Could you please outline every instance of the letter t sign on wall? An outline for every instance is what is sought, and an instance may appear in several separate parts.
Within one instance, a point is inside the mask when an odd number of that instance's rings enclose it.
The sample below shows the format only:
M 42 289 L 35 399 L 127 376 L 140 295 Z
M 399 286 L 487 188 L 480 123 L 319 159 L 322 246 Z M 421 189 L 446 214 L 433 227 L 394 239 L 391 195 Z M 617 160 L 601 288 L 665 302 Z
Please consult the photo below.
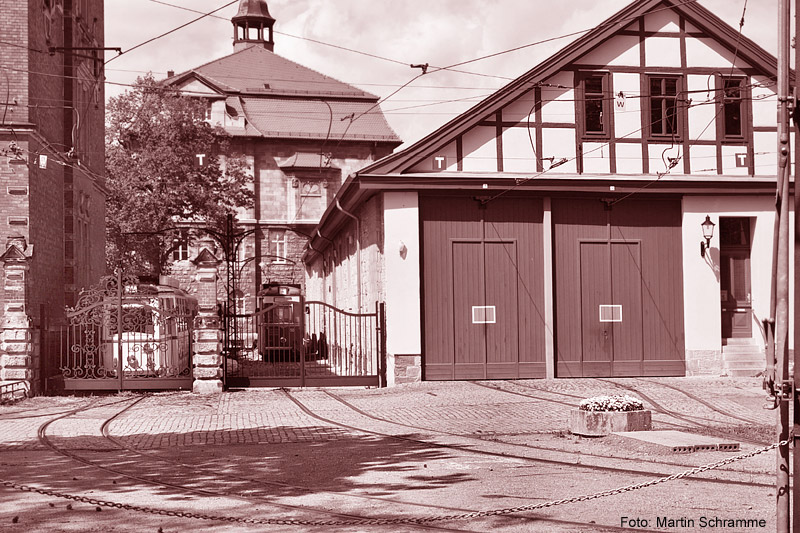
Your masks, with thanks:
M 433 156 L 432 160 L 433 164 L 433 171 L 442 171 L 446 170 L 447 166 L 447 158 L 444 156 Z

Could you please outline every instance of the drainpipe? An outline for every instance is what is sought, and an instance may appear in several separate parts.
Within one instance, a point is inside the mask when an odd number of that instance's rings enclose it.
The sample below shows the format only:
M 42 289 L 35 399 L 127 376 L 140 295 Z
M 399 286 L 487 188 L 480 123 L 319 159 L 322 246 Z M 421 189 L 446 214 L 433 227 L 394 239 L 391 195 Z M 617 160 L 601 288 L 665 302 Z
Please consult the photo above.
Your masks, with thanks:
M 344 214 L 354 220 L 356 224 L 357 268 L 357 282 L 358 286 L 357 293 L 358 313 L 362 313 L 362 296 L 361 273 L 361 257 L 360 234 L 360 221 L 358 217 L 344 209 L 341 205 L 338 198 L 337 198 L 335 203 L 337 208 Z

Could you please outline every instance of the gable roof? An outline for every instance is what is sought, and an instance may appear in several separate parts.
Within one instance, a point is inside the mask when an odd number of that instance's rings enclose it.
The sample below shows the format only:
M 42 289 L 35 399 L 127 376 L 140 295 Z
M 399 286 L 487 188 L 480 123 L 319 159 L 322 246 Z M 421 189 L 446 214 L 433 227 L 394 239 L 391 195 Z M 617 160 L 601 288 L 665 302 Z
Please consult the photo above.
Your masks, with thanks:
M 686 21 L 711 38 L 768 78 L 774 78 L 777 71 L 777 59 L 753 41 L 738 32 L 710 11 L 691 0 L 635 0 L 626 7 L 482 101 L 407 148 L 389 155 L 349 176 L 337 193 L 335 201 L 326 210 L 312 234 L 305 256 L 307 260 L 329 245 L 330 241 L 325 235 L 332 236 L 349 220 L 342 210 L 353 210 L 376 191 L 391 188 L 405 190 L 409 184 L 397 179 L 398 175 L 407 172 L 421 160 L 435 153 L 459 136 L 548 79 L 645 15 L 668 9 L 684 17 Z M 417 186 L 435 188 L 447 187 L 473 190 L 485 182 L 485 176 L 477 177 L 461 172 L 458 176 L 439 173 L 415 173 L 409 177 Z M 562 186 L 565 179 L 571 181 L 574 187 L 597 190 L 593 177 L 585 175 L 536 180 L 542 190 L 549 190 L 558 180 Z M 759 194 L 774 194 L 774 179 L 759 179 L 749 177 L 731 179 L 738 186 Z M 663 178 L 663 182 L 675 181 L 675 190 L 693 189 L 711 194 L 719 189 L 703 189 L 706 177 L 689 177 L 672 180 Z M 494 176 L 502 185 L 511 187 L 517 182 L 501 171 Z M 632 182 L 638 187 L 650 182 L 641 177 L 631 177 Z
M 252 95 L 272 95 L 328 97 L 377 101 L 378 97 L 282 57 L 258 45 L 253 45 L 170 78 L 165 82 L 171 85 L 179 84 L 195 75 L 205 80 L 225 92 Z
M 636 0 L 629 5 L 530 70 L 422 139 L 407 148 L 389 155 L 359 171 L 357 175 L 401 173 L 407 170 L 419 160 L 433 153 L 464 132 L 555 74 L 617 33 L 623 30 L 641 16 L 661 10 L 670 9 L 679 14 L 696 27 L 768 77 L 775 77 L 777 70 L 777 59 L 753 41 L 738 32 L 710 11 L 697 3 L 678 0 Z

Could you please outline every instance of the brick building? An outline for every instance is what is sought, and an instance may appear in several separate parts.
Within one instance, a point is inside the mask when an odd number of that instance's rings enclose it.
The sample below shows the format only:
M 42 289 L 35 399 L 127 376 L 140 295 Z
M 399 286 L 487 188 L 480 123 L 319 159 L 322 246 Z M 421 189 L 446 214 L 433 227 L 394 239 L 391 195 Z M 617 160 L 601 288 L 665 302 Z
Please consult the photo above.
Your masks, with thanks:
M 103 62 L 100 48 L 104 46 L 103 0 L 1 0 L 0 21 L 0 255 L 0 272 L 4 281 L 0 290 L 0 380 L 28 380 L 35 390 L 39 385 L 38 327 L 45 315 L 51 323 L 63 319 L 65 305 L 74 305 L 77 291 L 97 280 L 105 269 L 104 252 L 104 109 Z
M 309 231 L 315 226 L 347 176 L 391 152 L 402 142 L 389 126 L 378 106 L 378 97 L 290 61 L 274 53 L 273 27 L 275 23 L 265 0 L 241 0 L 237 14 L 233 18 L 233 53 L 177 75 L 171 75 L 163 82 L 187 95 L 208 101 L 208 118 L 212 124 L 222 126 L 233 138 L 231 150 L 245 155 L 254 176 L 255 205 L 253 209 L 238 214 L 237 219 L 244 229 L 253 233 L 240 247 L 237 259 L 237 307 L 251 312 L 258 289 L 266 282 L 304 284 L 304 268 L 301 260 Z M 190 245 L 173 253 L 172 273 L 180 277 L 194 268 L 190 260 L 198 251 Z

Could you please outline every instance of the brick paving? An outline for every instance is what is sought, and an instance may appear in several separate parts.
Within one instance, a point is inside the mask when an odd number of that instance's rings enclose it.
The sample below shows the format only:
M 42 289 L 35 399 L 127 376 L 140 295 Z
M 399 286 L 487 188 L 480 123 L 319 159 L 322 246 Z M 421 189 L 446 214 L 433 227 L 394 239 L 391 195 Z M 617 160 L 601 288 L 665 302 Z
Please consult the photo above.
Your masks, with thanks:
M 341 388 L 323 389 L 292 389 L 290 393 L 318 416 L 310 416 L 279 389 L 255 389 L 202 396 L 182 391 L 139 395 L 130 393 L 98 397 L 39 397 L 0 407 L 0 450 L 41 449 L 37 431 L 43 423 L 89 404 L 93 409 L 50 423 L 46 434 L 57 446 L 75 449 L 104 450 L 115 446 L 101 435 L 101 424 L 130 404 L 134 404 L 109 423 L 110 434 L 127 446 L 143 449 L 156 449 L 179 446 L 301 442 L 305 443 L 323 442 L 352 437 L 361 428 L 391 434 L 420 434 L 428 431 L 467 436 L 518 435 L 567 431 L 569 412 L 582 398 L 603 394 L 640 393 L 647 407 L 653 409 L 654 429 L 739 426 L 743 424 L 773 426 L 776 412 L 761 409 L 765 397 L 759 378 L 629 378 L 621 379 L 579 379 L 472 382 L 424 382 L 383 389 Z M 343 428 L 324 419 L 351 426 Z

